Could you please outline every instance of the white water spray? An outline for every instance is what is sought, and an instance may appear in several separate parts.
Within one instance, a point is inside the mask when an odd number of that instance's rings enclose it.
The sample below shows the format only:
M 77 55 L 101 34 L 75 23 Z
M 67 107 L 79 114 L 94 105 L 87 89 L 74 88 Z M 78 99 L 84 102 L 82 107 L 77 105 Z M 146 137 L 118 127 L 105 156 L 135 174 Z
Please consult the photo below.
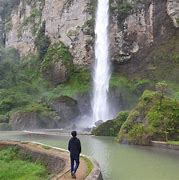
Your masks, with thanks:
M 109 15 L 109 0 L 98 0 L 98 4 L 96 18 L 96 22 L 95 33 L 96 37 L 95 46 L 95 61 L 93 79 L 93 98 L 92 102 L 93 118 L 93 123 L 99 120 L 103 120 L 104 121 L 109 119 L 109 113 L 108 96 L 108 92 L 110 76 L 111 76 L 110 72 L 109 51 L 108 53 L 109 45 L 108 35 Z

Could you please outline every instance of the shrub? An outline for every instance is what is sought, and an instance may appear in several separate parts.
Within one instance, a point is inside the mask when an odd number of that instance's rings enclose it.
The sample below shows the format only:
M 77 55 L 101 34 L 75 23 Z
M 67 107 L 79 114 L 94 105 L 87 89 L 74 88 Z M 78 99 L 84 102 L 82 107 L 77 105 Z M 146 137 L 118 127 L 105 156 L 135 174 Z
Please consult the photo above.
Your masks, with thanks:
M 117 117 L 116 119 L 107 121 L 103 123 L 96 128 L 92 130 L 92 134 L 96 135 L 97 136 L 115 136 L 113 137 L 117 136 L 118 133 L 122 125 L 126 120 L 128 116 L 128 112 L 120 112 Z

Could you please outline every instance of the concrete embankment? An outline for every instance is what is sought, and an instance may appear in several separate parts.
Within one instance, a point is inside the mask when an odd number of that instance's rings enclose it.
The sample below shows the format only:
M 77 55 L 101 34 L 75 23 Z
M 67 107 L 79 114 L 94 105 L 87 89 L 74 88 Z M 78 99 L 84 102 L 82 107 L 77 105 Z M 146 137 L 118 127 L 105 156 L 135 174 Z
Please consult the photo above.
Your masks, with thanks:
M 70 170 L 70 166 L 69 155 L 68 151 L 67 151 L 63 149 L 44 145 L 44 144 L 39 143 L 35 142 L 29 142 L 9 141 L 0 141 L 0 149 L 3 148 L 14 147 L 18 148 L 19 152 L 22 156 L 23 157 L 27 156 L 31 158 L 32 161 L 36 162 L 37 160 L 46 166 L 49 172 L 54 175 L 51 176 L 51 180 L 69 180 L 71 179 Z M 80 159 L 80 165 L 79 169 L 77 173 L 77 180 L 103 180 L 100 167 L 98 163 L 94 160 L 89 157 L 82 155 Z M 93 168 L 89 170 L 88 164 L 85 159 L 91 164 Z
M 175 150 L 179 150 L 179 145 L 175 144 L 170 144 L 166 142 L 155 141 L 151 141 L 151 145 L 154 147 L 157 147 L 167 149 Z

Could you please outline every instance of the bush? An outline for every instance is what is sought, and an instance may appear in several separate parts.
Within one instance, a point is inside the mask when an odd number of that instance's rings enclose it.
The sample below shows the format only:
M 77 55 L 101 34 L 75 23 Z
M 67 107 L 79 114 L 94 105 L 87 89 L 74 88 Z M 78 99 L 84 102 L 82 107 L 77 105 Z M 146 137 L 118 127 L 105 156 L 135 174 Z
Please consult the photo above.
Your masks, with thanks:
M 72 62 L 72 56 L 70 52 L 69 51 L 68 47 L 67 47 L 62 43 L 57 43 L 59 44 L 54 44 L 48 49 L 47 54 L 46 53 L 43 63 L 42 61 L 42 65 L 41 70 L 43 71 L 47 71 L 45 70 L 49 69 L 50 65 L 56 62 L 59 62 L 61 59 L 63 63 L 67 66 L 69 70 L 72 70 L 73 69 Z
M 126 120 L 128 116 L 128 112 L 120 112 L 117 117 L 116 119 L 107 121 L 103 123 L 94 129 L 92 130 L 92 134 L 96 135 L 97 136 L 115 136 L 113 137 L 117 136 L 118 133 L 122 125 Z
M 42 24 L 42 25 L 39 31 L 35 40 L 35 45 L 36 45 L 39 57 L 40 60 L 42 61 L 44 57 L 47 52 L 48 49 L 51 42 L 50 43 L 50 39 L 49 37 L 45 35 L 45 25 L 46 27 L 45 20 Z
M 169 140 L 178 140 L 179 136 L 179 102 L 173 99 L 163 96 L 162 107 L 160 103 L 161 95 L 162 94 L 155 92 L 149 91 L 145 91 L 141 97 L 136 107 L 130 112 L 126 122 L 123 125 L 118 135 L 118 141 L 121 142 L 127 141 L 128 143 L 139 144 L 149 144 L 151 139 L 156 140 L 168 141 Z

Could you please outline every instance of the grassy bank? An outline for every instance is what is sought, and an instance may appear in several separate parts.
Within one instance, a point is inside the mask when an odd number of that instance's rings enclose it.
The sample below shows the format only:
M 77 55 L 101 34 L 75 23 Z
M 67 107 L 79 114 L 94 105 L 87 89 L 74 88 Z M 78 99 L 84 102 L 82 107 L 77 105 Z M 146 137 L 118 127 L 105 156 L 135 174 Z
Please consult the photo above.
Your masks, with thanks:
M 19 154 L 18 155 L 18 150 L 14 148 L 6 148 L 8 149 L 4 149 L 0 150 L 0 179 L 4 179 L 9 180 L 7 179 L 20 180 L 26 180 L 24 179 L 33 180 L 39 180 L 48 179 L 48 173 L 45 167 L 39 163 L 37 162 L 33 163 L 29 160 L 22 160 Z
M 167 144 L 175 145 L 179 145 L 179 141 L 168 141 Z

